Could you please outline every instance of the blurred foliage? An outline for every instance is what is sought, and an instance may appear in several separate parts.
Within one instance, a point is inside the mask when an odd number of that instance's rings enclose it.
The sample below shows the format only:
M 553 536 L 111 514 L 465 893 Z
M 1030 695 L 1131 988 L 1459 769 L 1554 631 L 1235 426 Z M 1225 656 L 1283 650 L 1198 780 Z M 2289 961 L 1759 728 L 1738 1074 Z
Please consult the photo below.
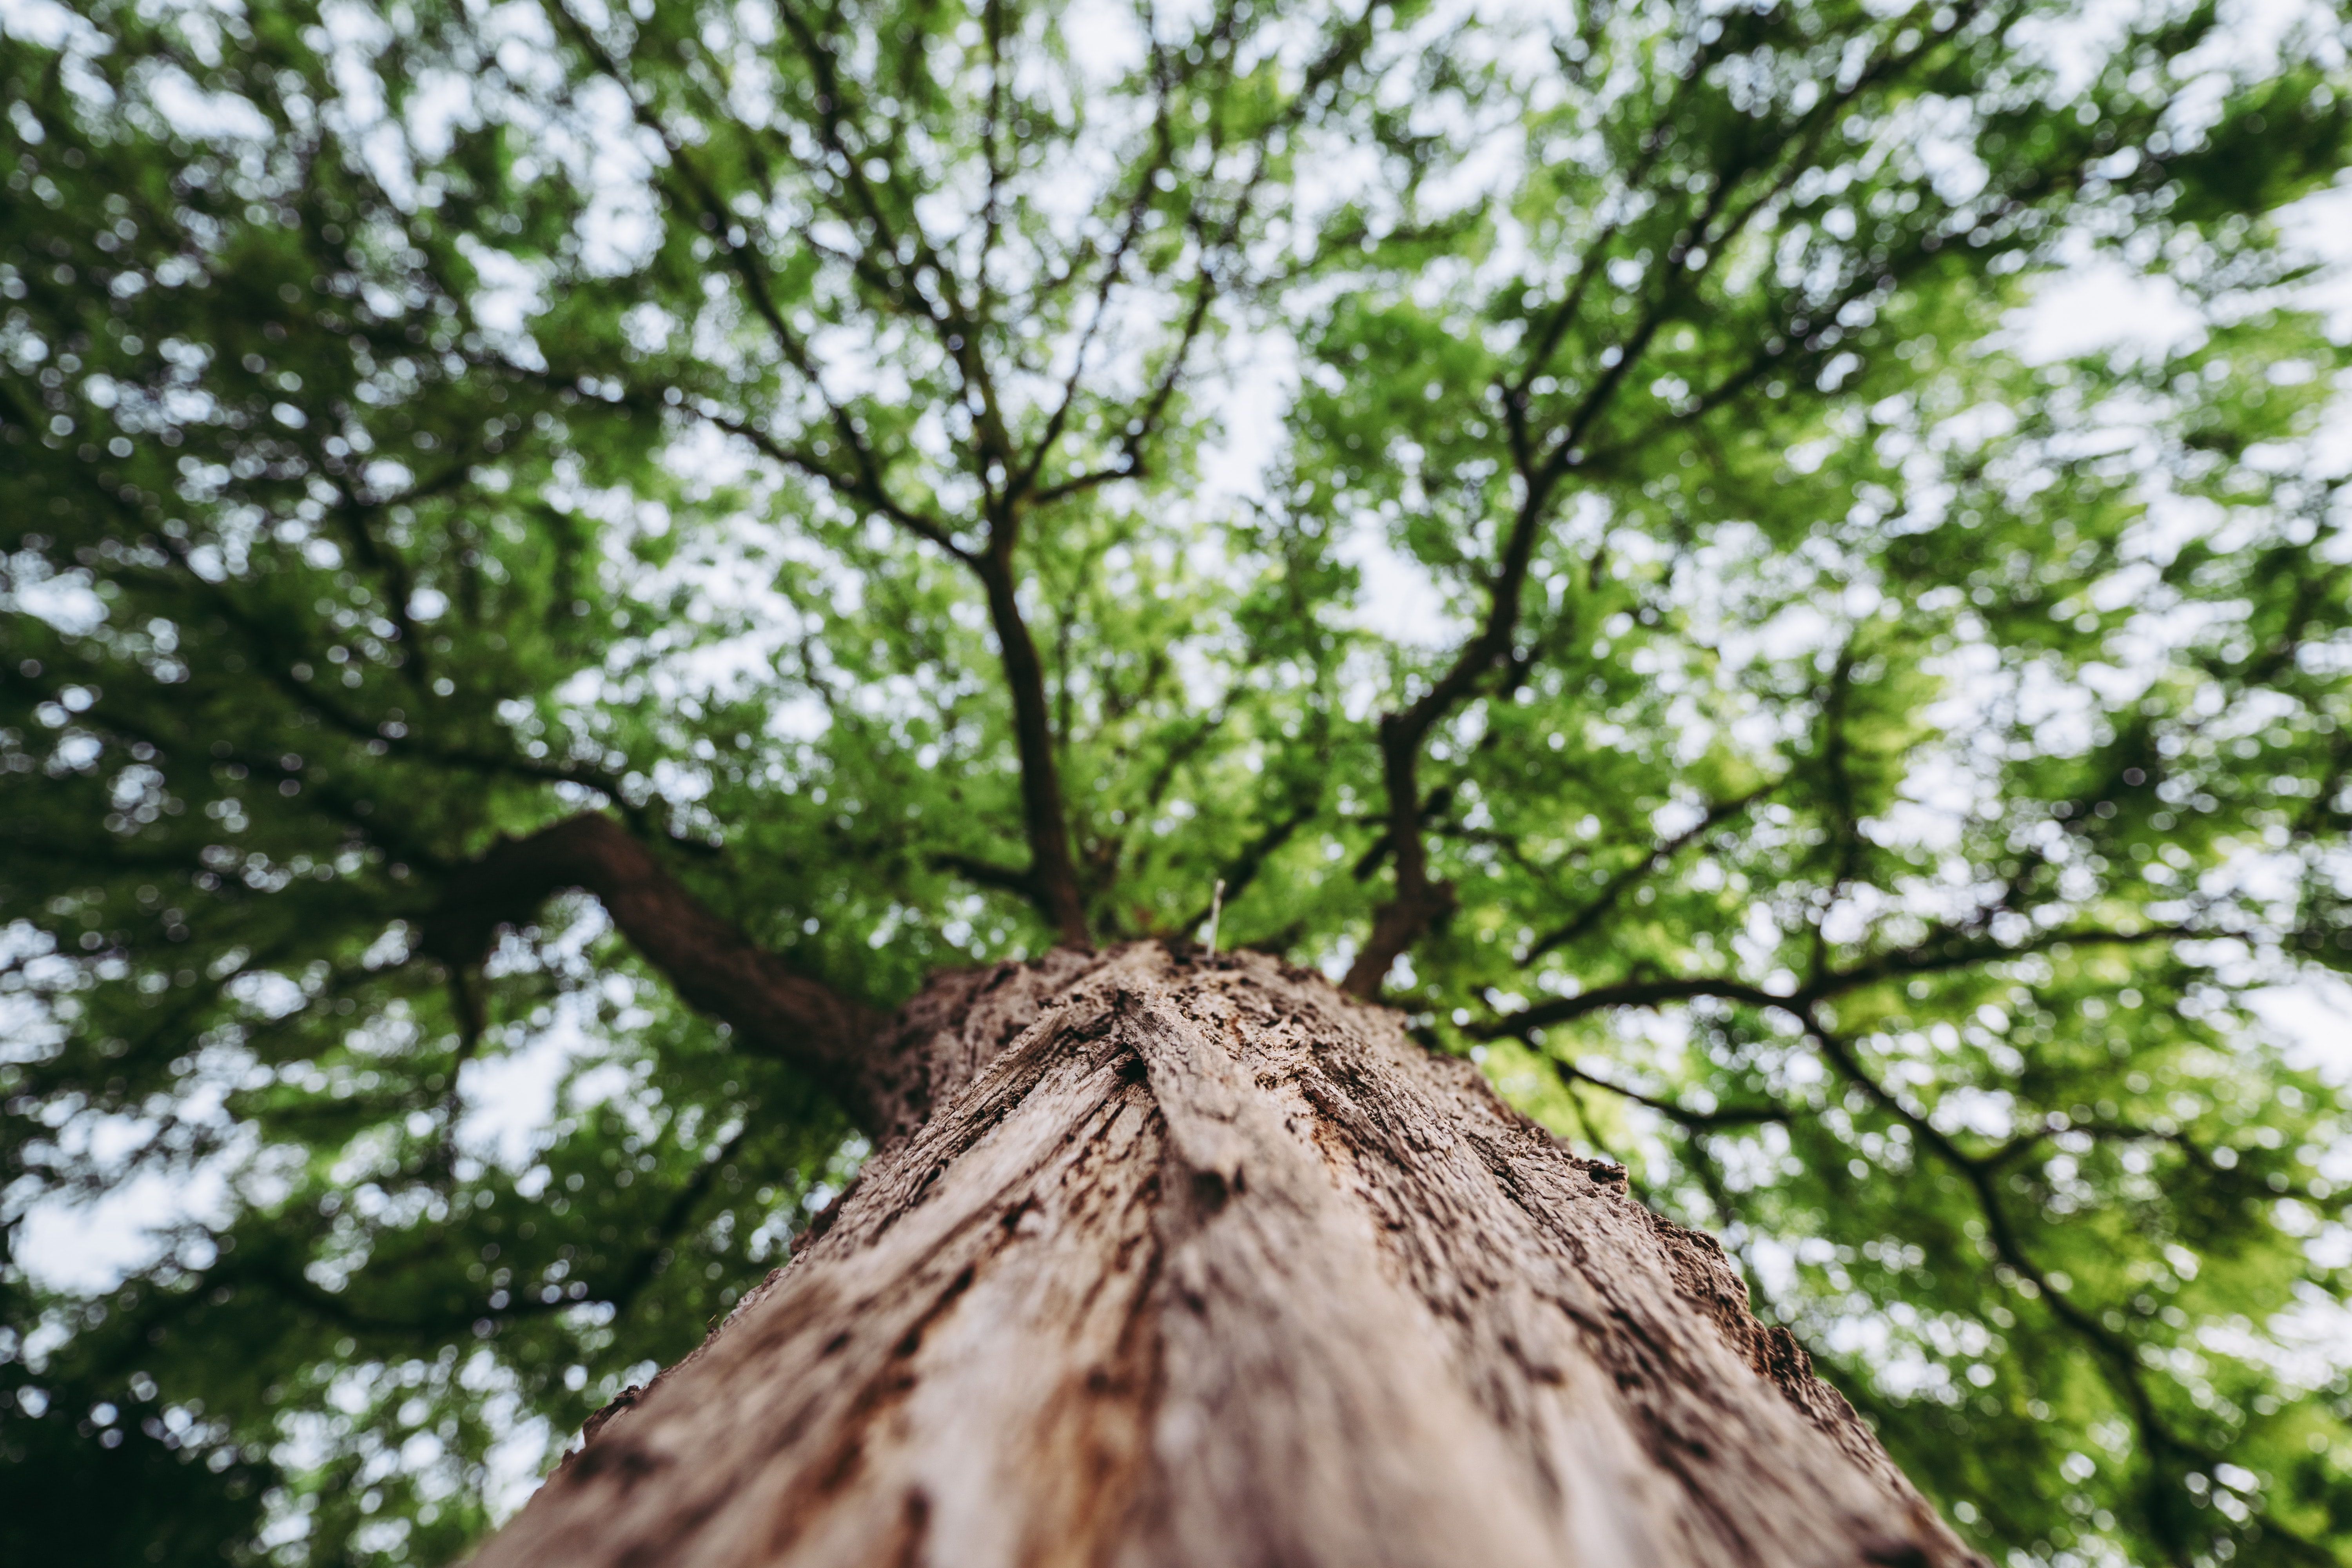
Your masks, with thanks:
M 457 1556 L 600 1403 L 692 1347 L 846 1181 L 865 1146 L 810 1086 L 677 1005 L 583 898 L 560 900 L 473 974 L 415 952 L 417 923 L 495 836 L 610 809 L 710 903 L 812 976 L 887 1006 L 938 967 L 1037 952 L 1052 931 L 1024 894 L 1020 754 L 973 555 L 1003 539 L 1042 658 L 1074 853 L 1097 940 L 1191 933 L 1225 878 L 1224 938 L 1344 971 L 1391 875 L 1377 716 L 1428 692 L 1506 584 L 1507 648 L 1429 732 L 1419 816 L 1454 908 L 1391 972 L 1389 996 L 1571 1139 L 1629 1157 L 1648 1202 L 1717 1234 L 1926 1490 L 1999 1559 L 2056 1563 L 2352 1563 L 2352 1383 L 2339 1351 L 2351 1254 L 2344 1091 L 2263 1030 L 2260 992 L 2352 966 L 2352 570 L 2340 405 L 2347 365 L 2289 231 L 2352 152 L 2345 26 L 2333 10 L 2011 4 L 1276 7 L 1223 0 L 1175 16 L 1041 4 L 185 5 L 20 2 L 0 16 L 0 864 L 1 1538 L 11 1561 L 428 1563 Z M 148 1258 L 103 1289 L 25 1268 L 27 1240 L 165 1213 Z M 2067 312 L 2105 290 L 2163 331 L 2066 350 Z

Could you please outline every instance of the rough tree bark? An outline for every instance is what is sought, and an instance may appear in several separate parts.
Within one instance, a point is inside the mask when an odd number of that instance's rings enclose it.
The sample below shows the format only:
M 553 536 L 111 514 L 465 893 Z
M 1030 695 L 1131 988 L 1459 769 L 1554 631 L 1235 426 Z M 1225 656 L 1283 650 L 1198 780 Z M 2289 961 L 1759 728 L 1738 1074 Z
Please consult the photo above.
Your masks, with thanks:
M 1580 1159 L 1499 1100 L 1472 1068 L 1414 1045 L 1393 1013 L 1349 999 L 1318 977 L 1259 955 L 1187 956 L 1139 945 L 944 977 L 873 1037 L 905 1091 L 876 1118 L 882 1142 L 827 1230 L 748 1298 L 702 1348 L 607 1418 L 478 1560 L 478 1568 L 908 1563 L 1828 1565 L 1976 1563 L 1783 1331 L 1760 1326 L 1718 1247 L 1634 1203 L 1615 1167 Z

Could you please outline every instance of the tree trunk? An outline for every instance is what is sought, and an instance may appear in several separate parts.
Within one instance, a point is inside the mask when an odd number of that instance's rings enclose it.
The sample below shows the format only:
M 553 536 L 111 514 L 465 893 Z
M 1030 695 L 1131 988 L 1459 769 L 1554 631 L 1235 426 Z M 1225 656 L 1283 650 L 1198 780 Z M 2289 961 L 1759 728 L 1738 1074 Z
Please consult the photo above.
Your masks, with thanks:
M 605 1422 L 478 1559 L 478 1568 L 1017 1563 L 1780 1565 L 1977 1564 L 1784 1331 L 1759 1326 L 1719 1248 L 1632 1201 L 1615 1167 L 1580 1160 L 1499 1100 L 1470 1065 L 1427 1053 L 1395 1016 L 1263 955 L 1183 957 L 1145 945 L 944 978 L 899 1016 L 877 1045 L 917 1065 L 898 1134 L 877 1152 L 829 1228 L 747 1299 L 701 1349 Z

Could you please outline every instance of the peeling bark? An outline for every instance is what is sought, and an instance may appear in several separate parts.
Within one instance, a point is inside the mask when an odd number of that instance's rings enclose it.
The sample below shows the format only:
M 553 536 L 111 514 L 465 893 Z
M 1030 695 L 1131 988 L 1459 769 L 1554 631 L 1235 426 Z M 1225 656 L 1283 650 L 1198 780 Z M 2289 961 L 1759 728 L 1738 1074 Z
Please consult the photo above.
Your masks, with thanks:
M 1785 1332 L 1759 1325 L 1720 1249 L 1633 1203 L 1616 1167 L 1580 1160 L 1501 1102 L 1473 1068 L 1413 1045 L 1393 1014 L 1350 1001 L 1318 977 L 1255 954 L 1192 959 L 1141 946 L 943 978 L 877 1039 L 908 1066 L 891 1131 L 827 1231 L 749 1297 L 705 1346 L 609 1418 L 477 1561 L 479 1566 L 964 1563 L 1807 1565 L 1976 1564 Z

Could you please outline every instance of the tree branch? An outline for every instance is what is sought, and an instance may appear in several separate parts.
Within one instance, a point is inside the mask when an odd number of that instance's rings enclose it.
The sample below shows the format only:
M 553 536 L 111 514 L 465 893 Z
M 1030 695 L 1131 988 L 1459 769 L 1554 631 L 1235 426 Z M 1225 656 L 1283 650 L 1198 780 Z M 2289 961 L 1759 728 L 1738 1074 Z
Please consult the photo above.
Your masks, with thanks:
M 619 930 L 688 1005 L 730 1025 L 743 1049 L 789 1063 L 808 1073 L 864 1126 L 880 1125 L 867 1046 L 879 1021 L 868 1009 L 794 972 L 701 902 L 641 843 L 608 816 L 583 813 L 520 839 L 503 838 L 450 879 L 438 908 L 423 921 L 421 950 L 457 969 L 477 965 L 488 952 L 500 926 L 524 922 L 553 893 L 575 888 L 595 895 Z
M 2042 933 L 2023 943 L 2005 945 L 1988 938 L 1878 954 L 1846 970 L 1824 973 L 1792 993 L 1774 993 L 1725 975 L 1622 981 L 1570 997 L 1558 997 L 1465 1029 L 1473 1038 L 1523 1037 L 1533 1030 L 1616 1006 L 1651 1006 L 1709 996 L 1759 1008 L 1777 1009 L 1810 1026 L 1813 1005 L 1843 993 L 1896 977 L 1944 972 L 2042 951 L 2063 943 L 2134 945 L 2151 941 L 2191 939 L 2200 934 L 2189 927 L 2163 926 L 2136 931 L 2063 930 Z
M 1786 1121 L 1792 1116 L 1788 1108 L 1778 1106 L 1729 1107 L 1704 1112 L 1651 1096 L 1587 1072 L 1559 1058 L 1548 1058 L 1550 1066 L 1565 1086 L 1583 1082 L 1662 1114 L 1689 1131 Z
M 1709 805 L 1704 816 L 1687 831 L 1658 842 L 1640 863 L 1611 879 L 1582 909 L 1529 946 L 1523 963 L 1530 963 L 1589 932 L 1616 906 L 1623 895 L 1728 818 L 1738 815 L 1779 788 L 1786 780 L 1777 780 L 1740 796 Z
M 992 535 L 991 549 L 973 563 L 982 583 L 1013 708 L 1024 826 L 1032 858 L 1029 878 L 1036 899 L 1063 942 L 1080 949 L 1091 946 L 1088 927 L 1070 842 L 1040 657 L 1018 607 L 1009 548 L 999 547 L 1000 538 L 1009 545 L 1009 535 Z
M 1027 869 L 1002 866 L 977 857 L 952 851 L 933 851 L 928 857 L 929 863 L 935 868 L 959 877 L 978 886 L 1013 893 L 1034 903 L 1038 900 L 1038 895 L 1033 876 Z
M 1665 1003 L 1713 997 L 1759 1008 L 1801 1009 L 1805 1001 L 1798 996 L 1776 994 L 1726 977 L 1699 977 L 1620 982 L 1570 997 L 1559 997 L 1528 1007 L 1501 1018 L 1468 1026 L 1465 1031 L 1476 1039 L 1527 1036 L 1530 1031 L 1617 1006 L 1654 1006 Z

